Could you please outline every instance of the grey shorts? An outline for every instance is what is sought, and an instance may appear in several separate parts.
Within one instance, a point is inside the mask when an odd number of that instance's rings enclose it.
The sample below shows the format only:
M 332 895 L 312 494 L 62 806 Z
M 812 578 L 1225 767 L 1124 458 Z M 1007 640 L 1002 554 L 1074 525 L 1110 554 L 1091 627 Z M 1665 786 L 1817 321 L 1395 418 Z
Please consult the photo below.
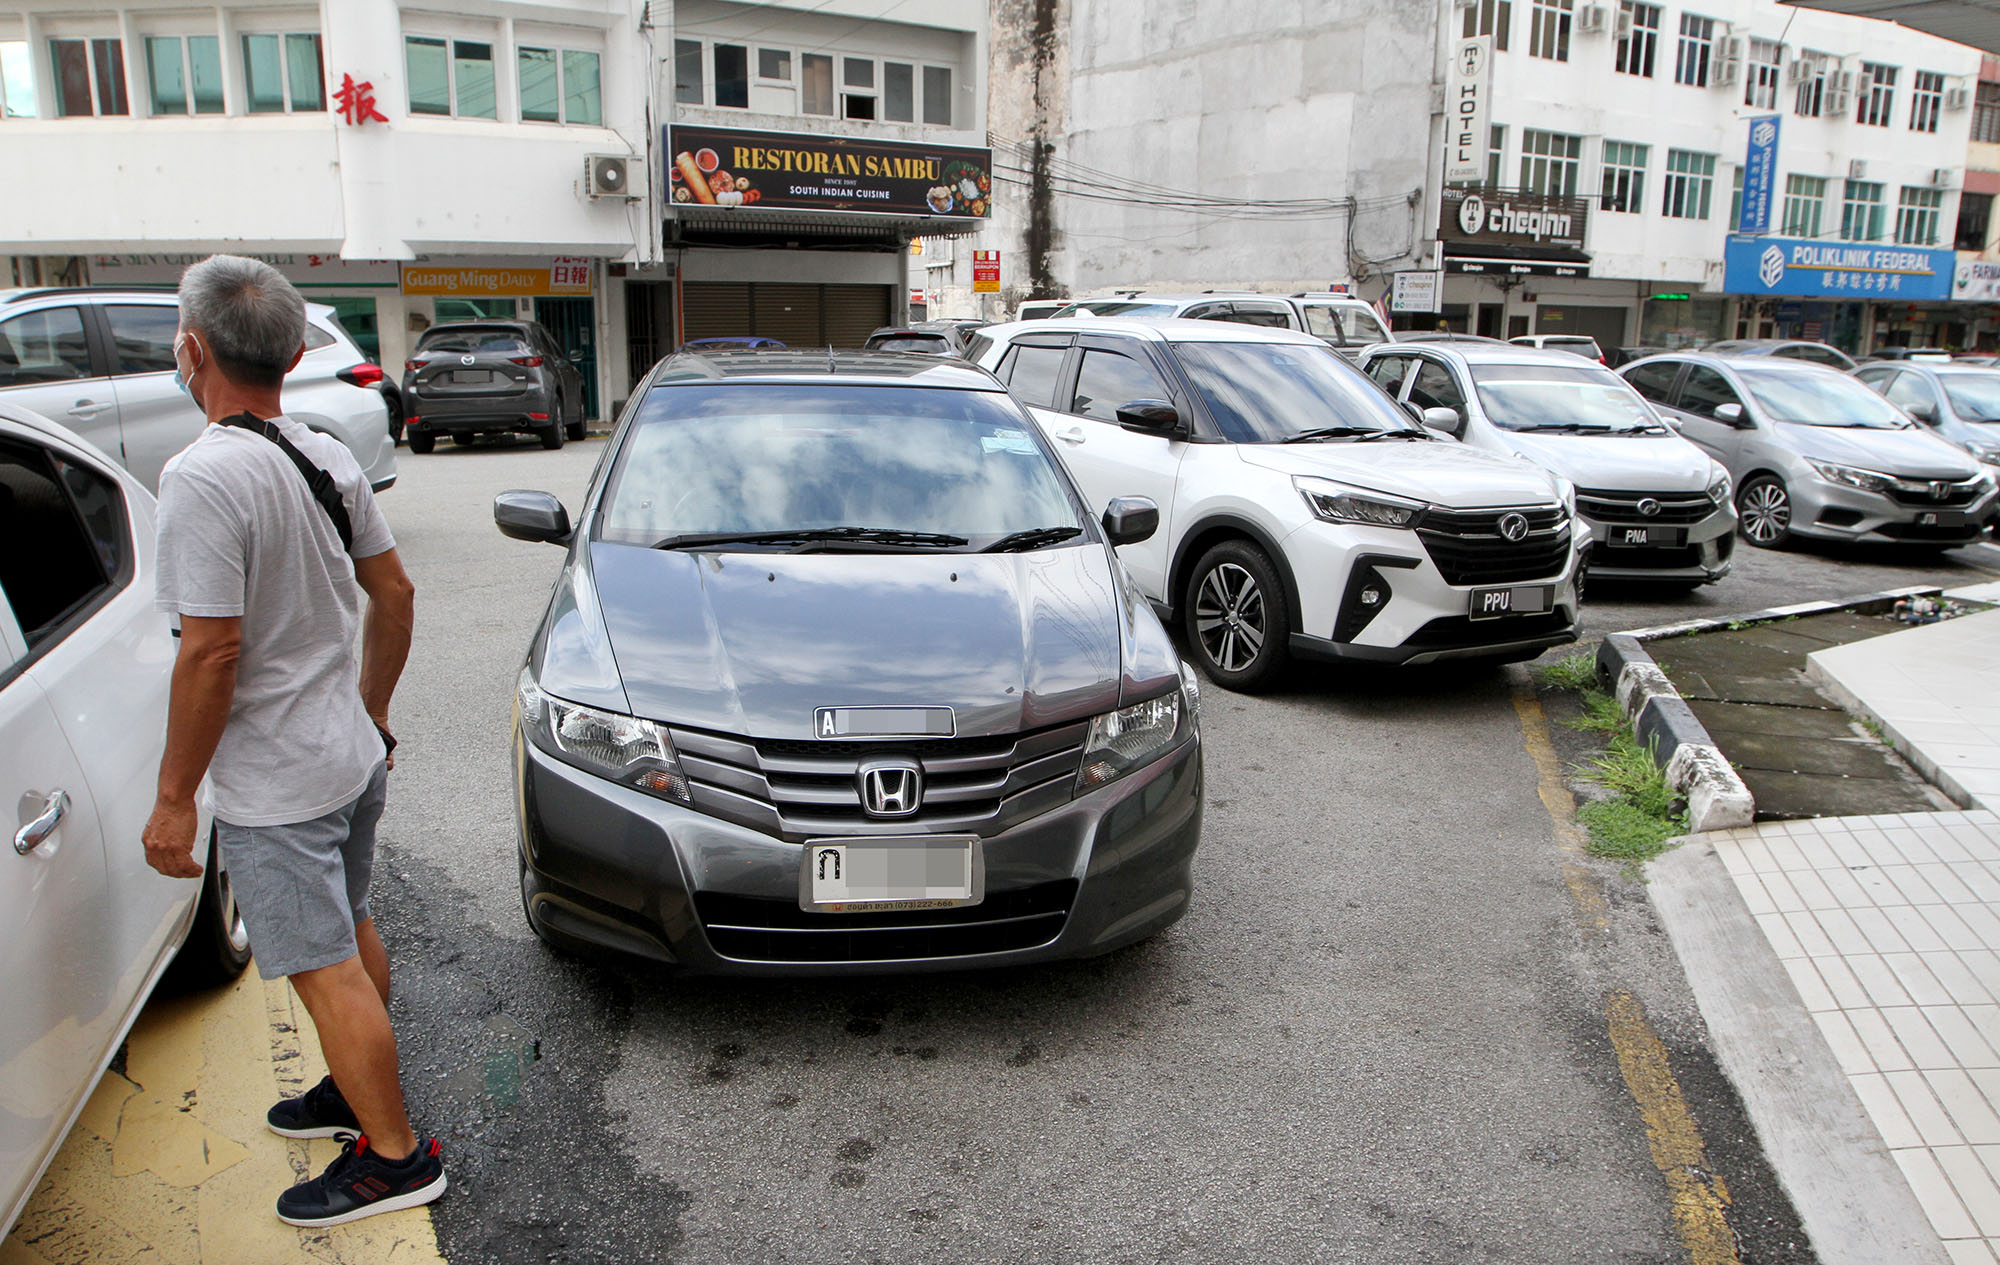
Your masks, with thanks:
M 386 799 L 386 765 L 378 765 L 360 797 L 341 808 L 311 820 L 281 825 L 249 827 L 216 821 L 222 859 L 247 929 L 260 976 L 268 981 L 335 964 L 357 955 L 354 927 L 369 918 L 368 897 L 378 825 Z

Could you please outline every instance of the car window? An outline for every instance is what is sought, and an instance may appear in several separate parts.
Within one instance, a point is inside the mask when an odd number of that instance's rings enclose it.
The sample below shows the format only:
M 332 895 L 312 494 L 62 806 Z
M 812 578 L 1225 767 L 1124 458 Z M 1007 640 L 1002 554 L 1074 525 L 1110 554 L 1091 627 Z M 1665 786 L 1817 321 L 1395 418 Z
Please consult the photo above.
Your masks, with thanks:
M 1554 365 L 1476 364 L 1471 369 L 1472 382 L 1486 416 L 1496 425 L 1509 430 L 1628 431 L 1658 429 L 1659 424 L 1628 383 L 1597 365 L 1578 364 L 1575 368 Z
M 1335 351 L 1322 343 L 1176 342 L 1174 346 L 1181 363 L 1225 439 L 1241 443 L 1282 442 L 1304 431 L 1330 427 L 1355 427 L 1370 431 L 1409 431 L 1418 429 L 1404 412 L 1372 386 Z
M 1682 388 L 1678 407 L 1687 412 L 1712 418 L 1722 405 L 1733 403 L 1741 406 L 1742 401 L 1727 379 L 1717 371 L 1704 365 L 1693 365 L 1690 369 Z
M 1392 395 L 1397 394 L 1412 360 L 1410 356 L 1382 355 L 1370 361 L 1366 373 Z
M 1080 311 L 1100 316 L 1149 317 L 1171 316 L 1174 308 L 1168 304 L 1119 300 L 1083 301 L 1064 310 L 1073 315 Z
M 1420 358 L 1409 392 L 1410 401 L 1422 408 L 1435 407 L 1449 408 L 1464 417 L 1465 396 L 1450 371 L 1442 365 Z
M 116 358 L 116 374 L 130 374 L 176 370 L 173 347 L 178 331 L 178 307 L 165 305 L 113 305 L 102 307 L 110 325 Z
M 1070 411 L 1085 416 L 1115 423 L 1117 409 L 1136 400 L 1172 400 L 1171 390 L 1154 365 L 1138 355 L 1100 348 L 1085 348 Z
M 642 546 L 686 534 L 778 531 L 857 526 L 956 535 L 978 548 L 1000 535 L 1047 526 L 1079 526 L 1078 514 L 1053 463 L 1016 405 L 998 392 L 902 387 L 815 384 L 661 385 L 645 395 L 605 489 L 598 539 Z
M 1230 313 L 1228 304 L 1217 302 L 1191 306 L 1181 315 L 1185 319 L 1193 319 L 1227 321 L 1232 319 Z
M 332 345 L 337 341 L 333 335 L 313 322 L 307 321 L 304 334 L 304 349 L 310 351 Z
M 1333 339 L 1342 345 L 1360 345 L 1389 341 L 1391 336 L 1371 309 L 1361 306 L 1314 304 L 1309 302 L 1303 304 L 1306 327 L 1308 331 L 1321 337 Z
M 983 360 L 986 354 L 993 345 L 993 340 L 986 336 L 974 333 L 970 336 L 964 356 L 968 360 L 977 363 Z
M 520 332 L 509 328 L 453 328 L 449 329 L 435 329 L 424 334 L 417 347 L 419 353 L 455 353 L 478 352 L 501 353 L 524 352 L 529 350 Z
M 1942 378 L 1945 393 L 1955 413 L 1965 420 L 1987 422 L 2000 421 L 2000 373 L 1954 373 Z
M 57 639 L 68 620 L 117 581 L 123 570 L 125 548 L 122 501 L 115 486 L 91 470 L 59 458 L 40 446 L 0 439 L 0 539 L 36 541 L 35 549 L 0 549 L 0 591 L 4 591 L 31 652 Z
M 1227 319 L 1237 323 L 1274 328 L 1292 328 L 1293 321 L 1288 307 L 1260 304 L 1248 304 L 1240 302 L 1231 305 L 1231 311 Z
M 33 310 L 0 320 L 0 387 L 39 384 L 93 377 L 81 310 L 73 306 Z
M 1816 369 L 1757 367 L 1746 363 L 1736 370 L 1760 408 L 1777 421 L 1842 428 L 1905 429 L 1911 422 L 1899 409 L 1848 375 Z
M 1660 403 L 1667 402 L 1674 382 L 1681 368 L 1681 361 L 1657 361 L 1635 366 L 1623 375 L 1628 383 L 1644 397 Z
M 1024 403 L 1045 408 L 1053 408 L 1057 383 L 1067 351 L 1067 347 L 1053 347 L 1028 344 L 1017 346 L 1009 356 L 1013 364 L 1001 366 L 1006 372 L 1003 378 L 1012 393 Z
M 1936 399 L 1933 389 L 1916 373 L 1900 372 L 1883 393 L 1887 399 L 1909 411 L 1920 409 L 1930 409 L 1935 417 Z

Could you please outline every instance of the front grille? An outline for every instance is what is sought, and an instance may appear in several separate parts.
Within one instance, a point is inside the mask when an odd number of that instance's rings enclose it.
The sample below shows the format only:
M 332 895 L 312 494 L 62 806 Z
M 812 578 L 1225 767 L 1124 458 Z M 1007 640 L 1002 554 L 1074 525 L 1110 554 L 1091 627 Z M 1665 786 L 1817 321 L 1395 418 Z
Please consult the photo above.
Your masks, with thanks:
M 1451 585 L 1500 584 L 1558 576 L 1568 561 L 1571 537 L 1566 512 L 1559 506 L 1468 510 L 1427 509 L 1420 520 L 1416 532 L 1442 576 Z M 1498 523 L 1504 515 L 1519 512 L 1529 520 L 1529 534 L 1517 544 L 1500 535 Z
M 1590 566 L 1606 569 L 1633 570 L 1659 570 L 1698 567 L 1702 565 L 1701 553 L 1698 546 L 1647 548 L 1614 548 L 1599 545 L 1593 547 L 1589 560 Z
M 742 960 L 800 962 L 886 961 L 965 956 L 1030 948 L 1050 942 L 1060 934 L 1079 888 L 1076 879 L 1064 879 L 1011 891 L 989 893 L 981 904 L 946 909 L 856 914 L 827 914 L 801 909 L 796 901 L 772 900 L 708 892 L 696 893 L 695 908 L 713 949 L 722 956 Z
M 1076 722 L 1025 734 L 988 738 L 825 742 L 749 739 L 679 728 L 669 730 L 698 810 L 796 843 L 818 836 L 879 832 L 967 832 L 989 837 L 1067 802 L 1072 796 L 1088 722 Z M 922 765 L 924 783 L 920 811 L 909 817 L 876 819 L 863 813 L 856 776 L 861 761 L 873 757 L 904 757 Z
M 1561 634 L 1571 629 L 1572 617 L 1565 609 L 1558 607 L 1555 611 L 1540 615 L 1507 617 L 1496 619 L 1473 620 L 1468 616 L 1440 617 L 1427 622 L 1406 640 L 1405 646 L 1429 648 L 1456 648 L 1510 643 Z
M 1980 479 L 1976 478 L 1961 482 L 1941 481 L 1947 495 L 1940 498 L 1932 495 L 1932 483 L 1920 480 L 1902 480 L 1892 486 L 1888 494 L 1892 500 L 1902 505 L 1921 508 L 1948 508 L 1968 505 L 1977 500 L 1983 490 Z
M 1648 525 L 1688 525 L 1701 522 L 1719 510 L 1719 506 L 1704 494 L 1661 494 L 1641 492 L 1578 489 L 1577 508 L 1579 514 L 1594 521 L 1615 524 Z M 1642 500 L 1656 501 L 1659 507 L 1658 512 L 1652 516 L 1643 515 L 1637 507 Z

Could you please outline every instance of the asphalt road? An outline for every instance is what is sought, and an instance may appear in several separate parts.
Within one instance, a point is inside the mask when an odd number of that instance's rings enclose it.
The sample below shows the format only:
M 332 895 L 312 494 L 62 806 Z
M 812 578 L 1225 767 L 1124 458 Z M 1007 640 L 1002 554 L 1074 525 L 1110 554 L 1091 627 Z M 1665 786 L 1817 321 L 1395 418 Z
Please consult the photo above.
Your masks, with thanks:
M 1726 1180 L 1742 1261 L 1811 1260 L 1708 1051 L 1680 975 L 1633 878 L 1612 866 L 1587 867 L 1608 902 L 1601 929 L 1580 916 L 1517 714 L 1525 668 L 1301 673 L 1288 689 L 1255 699 L 1207 689 L 1204 719 L 1210 797 L 1192 912 L 1155 941 L 1092 962 L 1010 973 L 843 982 L 691 982 L 550 956 L 520 917 L 506 750 L 512 684 L 562 553 L 498 536 L 489 501 L 502 488 L 545 488 L 575 507 L 602 447 L 599 440 L 550 453 L 527 444 L 402 454 L 402 481 L 383 500 L 418 588 L 418 640 L 393 712 L 400 739 L 374 901 L 397 970 L 397 1015 L 413 1112 L 446 1142 L 454 1189 L 435 1211 L 441 1246 L 454 1262 L 998 1261 L 1003 1262 L 1333 1261 L 1660 1262 L 1687 1259 L 1646 1125 L 1607 1031 L 1607 997 L 1633 993 L 1663 1042 L 1716 1174 Z M 2000 569 L 2000 551 L 1975 560 L 1743 551 L 1733 577 L 1687 598 L 1597 590 L 1587 634 L 1911 583 L 1974 581 Z

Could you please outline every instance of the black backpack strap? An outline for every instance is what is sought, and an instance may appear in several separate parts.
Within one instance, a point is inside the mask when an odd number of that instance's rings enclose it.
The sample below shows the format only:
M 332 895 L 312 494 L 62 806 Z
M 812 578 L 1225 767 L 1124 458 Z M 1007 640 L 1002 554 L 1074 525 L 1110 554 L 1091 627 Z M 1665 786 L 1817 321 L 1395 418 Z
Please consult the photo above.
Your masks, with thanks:
M 350 519 L 338 486 L 331 474 L 317 466 L 283 435 L 275 423 L 257 418 L 247 411 L 221 420 L 219 424 L 244 429 L 261 435 L 276 445 L 290 460 L 306 481 L 311 494 L 328 516 L 341 539 L 344 549 L 351 553 L 353 546 L 353 533 Z

